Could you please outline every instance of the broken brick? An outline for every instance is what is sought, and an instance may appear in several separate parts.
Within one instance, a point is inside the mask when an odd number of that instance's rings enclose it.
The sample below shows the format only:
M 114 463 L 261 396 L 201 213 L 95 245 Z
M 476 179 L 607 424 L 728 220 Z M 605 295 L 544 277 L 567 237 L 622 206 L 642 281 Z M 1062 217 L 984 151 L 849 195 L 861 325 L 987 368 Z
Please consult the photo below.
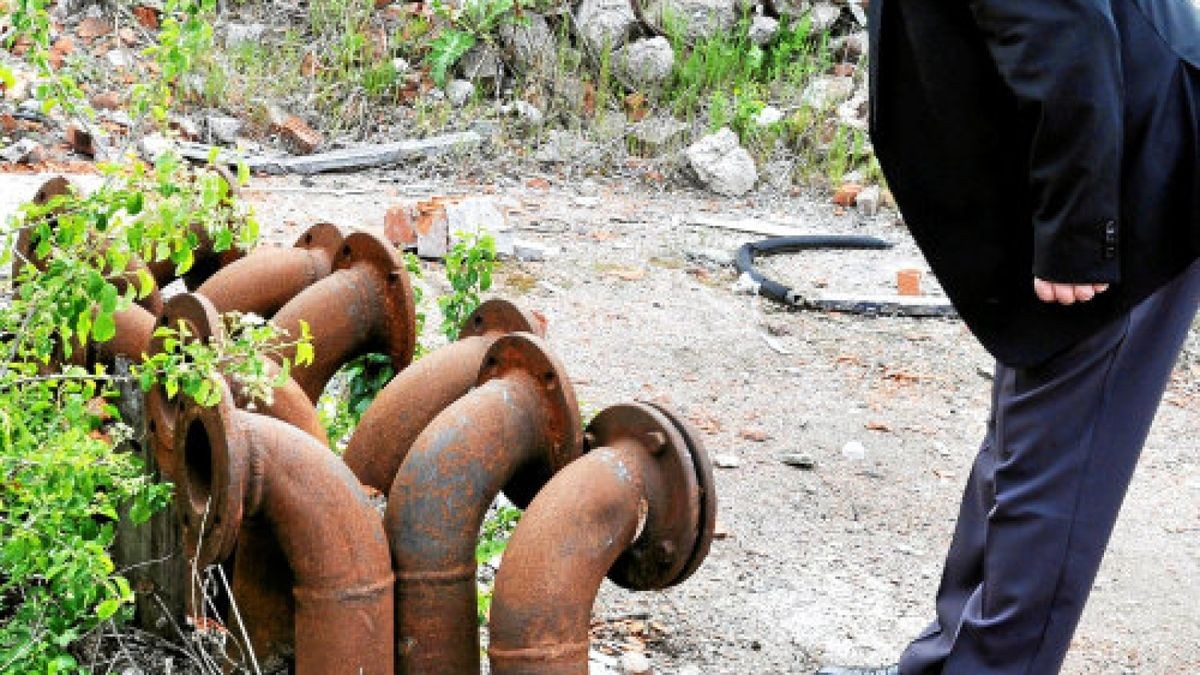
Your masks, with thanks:
M 899 269 L 896 274 L 898 294 L 904 296 L 917 296 L 921 295 L 921 271 L 917 269 Z
M 133 8 L 134 15 L 140 25 L 149 30 L 154 30 L 158 28 L 159 22 L 159 11 L 152 7 L 145 5 L 138 5 Z
M 122 98 L 120 94 L 112 91 L 98 93 L 91 98 L 91 103 L 93 107 L 100 109 L 116 109 L 120 107 L 122 102 Z
M 394 245 L 400 247 L 413 246 L 417 244 L 417 233 L 414 226 L 415 204 L 409 203 L 401 203 L 389 207 L 385 214 L 384 232 L 387 239 Z
M 323 136 L 317 131 L 311 128 L 303 119 L 295 115 L 290 115 L 280 123 L 273 125 L 273 130 L 280 135 L 296 154 L 312 154 L 323 142 Z
M 96 147 L 92 135 L 86 131 L 76 126 L 72 125 L 66 130 L 66 141 L 73 151 L 90 157 L 94 157 L 96 153 Z
M 836 190 L 832 201 L 838 206 L 849 207 L 854 205 L 857 199 L 858 194 L 863 190 L 863 186 L 855 183 L 845 183 Z

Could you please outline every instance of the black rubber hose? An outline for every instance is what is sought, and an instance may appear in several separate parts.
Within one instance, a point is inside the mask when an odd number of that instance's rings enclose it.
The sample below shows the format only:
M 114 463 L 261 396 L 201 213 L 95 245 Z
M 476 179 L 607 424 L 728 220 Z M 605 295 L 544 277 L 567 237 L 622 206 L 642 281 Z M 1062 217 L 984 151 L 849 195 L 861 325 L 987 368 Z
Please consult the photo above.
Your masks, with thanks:
M 874 250 L 891 248 L 893 244 L 879 238 L 855 235 L 805 235 L 801 236 L 775 237 L 748 243 L 739 248 L 735 255 L 735 264 L 738 271 L 747 274 L 758 286 L 759 294 L 769 299 L 791 306 L 799 306 L 804 304 L 803 298 L 788 287 L 765 277 L 754 268 L 754 259 L 758 257 L 806 250 L 827 249 L 856 250 Z

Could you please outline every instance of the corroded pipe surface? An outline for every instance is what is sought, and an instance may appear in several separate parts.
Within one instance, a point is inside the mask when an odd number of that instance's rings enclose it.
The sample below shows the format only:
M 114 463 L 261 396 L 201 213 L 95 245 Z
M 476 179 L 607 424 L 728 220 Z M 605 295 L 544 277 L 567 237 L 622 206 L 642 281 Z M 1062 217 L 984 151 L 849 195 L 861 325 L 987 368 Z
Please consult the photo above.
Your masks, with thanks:
M 396 571 L 396 664 L 398 673 L 478 673 L 480 668 L 476 599 L 474 544 L 487 509 L 502 487 L 513 502 L 523 507 L 551 475 L 579 455 L 581 436 L 576 399 L 562 366 L 535 335 L 515 334 L 499 338 L 486 353 L 476 389 L 448 406 L 417 438 L 391 486 L 385 522 Z
M 391 675 L 393 668 L 393 577 L 383 528 L 377 511 L 368 501 L 356 479 L 328 449 L 290 424 L 234 408 L 226 396 L 215 408 L 185 405 L 175 434 L 184 461 L 175 497 L 181 510 L 187 552 L 201 566 L 225 560 L 241 537 L 237 565 L 277 576 L 290 575 L 295 605 L 294 625 L 295 671 L 299 675 Z M 276 645 L 268 640 L 280 633 L 272 621 L 286 621 L 286 617 L 263 615 L 252 610 L 252 579 L 235 580 L 234 600 L 252 612 L 246 623 L 256 655 L 269 660 Z M 271 549 L 246 542 L 246 536 L 272 539 L 283 559 L 247 560 L 258 552 Z
M 107 342 L 92 342 L 87 346 L 90 353 L 88 360 L 89 364 L 100 363 L 110 366 L 114 363 L 116 356 L 123 355 L 135 360 L 140 360 L 141 355 L 148 352 L 150 348 L 150 342 L 156 322 L 155 316 L 145 309 L 132 304 L 129 308 L 116 312 L 113 317 L 116 328 L 115 336 Z
M 315 360 L 310 366 L 292 368 L 292 376 L 311 399 L 316 401 L 331 377 L 345 363 L 359 355 L 374 352 L 388 353 L 396 370 L 401 370 L 411 362 L 416 343 L 414 298 L 408 274 L 403 262 L 391 245 L 379 236 L 364 232 L 357 232 L 346 237 L 331 274 L 303 291 L 281 308 L 274 318 L 275 324 L 295 337 L 300 335 L 300 321 L 306 321 L 311 329 Z
M 282 385 L 274 389 L 271 402 L 255 401 L 256 412 L 290 423 L 328 446 L 327 436 L 314 405 L 294 381 L 289 379 Z M 174 477 L 178 459 L 175 455 L 174 446 L 176 419 L 184 397 L 168 400 L 162 388 L 156 386 L 147 394 L 146 407 L 149 420 L 148 428 L 154 440 L 157 461 L 167 477 Z M 183 293 L 172 298 L 166 305 L 157 325 L 177 328 L 182 321 L 194 339 L 207 341 L 224 332 L 220 317 L 210 301 L 197 294 Z M 230 382 L 235 407 L 246 408 L 251 402 L 236 382 Z M 152 338 L 146 351 L 152 354 L 162 350 L 162 339 Z M 269 360 L 266 365 L 266 375 L 273 378 L 278 372 L 278 366 Z
M 342 458 L 363 484 L 385 493 L 390 489 L 396 473 L 417 436 L 445 408 L 468 392 L 476 384 L 485 353 L 498 338 L 508 333 L 541 331 L 541 324 L 533 316 L 504 300 L 494 299 L 483 303 L 466 321 L 457 341 L 425 356 L 397 374 L 379 394 L 364 414 Z
M 716 507 L 711 468 L 697 436 L 669 413 L 644 404 L 615 406 L 600 413 L 588 427 L 589 453 L 559 472 L 533 500 L 510 540 L 497 576 L 490 618 L 489 662 L 495 675 L 586 675 L 588 668 L 589 629 L 592 605 L 600 584 L 606 575 L 622 586 L 639 590 L 664 588 L 684 581 L 703 561 L 711 541 Z
M 232 310 L 254 313 L 269 318 L 300 292 L 331 273 L 334 260 L 341 248 L 345 234 L 336 225 L 320 222 L 303 233 L 292 248 L 262 247 L 223 268 L 197 288 L 196 292 L 210 300 L 219 313 Z

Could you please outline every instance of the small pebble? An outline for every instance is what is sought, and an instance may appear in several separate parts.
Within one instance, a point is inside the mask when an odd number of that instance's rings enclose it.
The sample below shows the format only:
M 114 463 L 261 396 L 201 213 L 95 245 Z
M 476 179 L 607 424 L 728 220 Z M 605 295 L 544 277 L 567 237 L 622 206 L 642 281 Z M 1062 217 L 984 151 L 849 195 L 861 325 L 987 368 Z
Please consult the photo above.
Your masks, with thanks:
M 714 465 L 719 468 L 728 469 L 738 468 L 741 464 L 741 459 L 736 455 L 729 453 L 719 453 L 712 456 Z
M 865 459 L 866 455 L 866 449 L 864 445 L 857 441 L 850 441 L 845 444 L 842 449 L 842 454 L 846 459 L 856 461 Z
M 787 453 L 779 457 L 780 461 L 787 465 L 809 470 L 816 468 L 816 461 L 810 456 L 798 453 Z

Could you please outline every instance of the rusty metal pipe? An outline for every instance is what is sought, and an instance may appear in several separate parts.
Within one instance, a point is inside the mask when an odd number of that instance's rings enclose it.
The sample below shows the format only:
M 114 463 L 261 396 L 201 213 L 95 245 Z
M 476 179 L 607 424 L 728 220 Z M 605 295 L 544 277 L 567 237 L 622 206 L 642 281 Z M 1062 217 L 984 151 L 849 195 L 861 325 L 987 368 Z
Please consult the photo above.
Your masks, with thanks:
M 112 339 L 105 342 L 90 342 L 88 348 L 88 364 L 102 363 L 111 367 L 115 361 L 116 356 L 123 355 L 136 360 L 149 351 L 150 342 L 156 323 L 156 317 L 147 310 L 137 305 L 132 305 L 128 308 L 117 312 L 113 315 L 116 331 Z
M 314 437 L 325 446 L 329 445 L 326 433 L 313 403 L 291 378 L 273 390 L 271 401 L 254 401 L 256 412 L 287 422 Z M 174 449 L 176 419 L 185 397 L 168 400 L 162 387 L 153 387 L 147 396 L 146 407 L 149 420 L 148 428 L 154 441 L 156 458 L 165 475 L 174 479 L 178 462 Z M 157 324 L 177 329 L 181 322 L 186 326 L 193 339 L 207 341 L 224 334 L 224 327 L 215 307 L 208 299 L 198 294 L 183 293 L 171 298 Z M 229 383 L 235 407 L 245 409 L 252 402 L 235 380 Z M 149 341 L 148 352 L 152 354 L 162 350 L 162 339 L 154 338 Z M 269 360 L 265 365 L 265 375 L 273 379 L 278 373 L 278 366 Z
M 275 314 L 274 323 L 294 336 L 300 336 L 300 321 L 306 321 L 311 328 L 315 359 L 312 365 L 293 368 L 292 375 L 311 400 L 317 400 L 331 377 L 343 364 L 360 355 L 375 352 L 387 352 L 397 370 L 401 370 L 411 362 L 416 343 L 414 298 L 407 271 L 402 260 L 388 242 L 373 233 L 356 232 L 346 238 L 334 264 L 334 272 L 301 292 Z
M 643 403 L 609 407 L 593 420 L 585 437 L 592 450 L 554 476 L 528 507 L 508 545 L 498 572 L 491 606 L 489 660 L 495 675 L 586 675 L 588 669 L 589 629 L 592 605 L 604 576 L 629 589 L 657 589 L 681 583 L 701 564 L 711 542 L 716 507 L 711 468 L 697 435 L 668 413 Z
M 562 366 L 536 336 L 515 333 L 498 339 L 487 352 L 476 389 L 447 407 L 417 438 L 391 486 L 385 522 L 396 572 L 396 673 L 478 673 L 480 665 L 477 617 L 474 546 L 486 511 L 502 487 L 513 502 L 523 507 L 552 474 L 579 455 L 581 436 L 577 402 Z
M 493 343 L 503 335 L 518 332 L 543 333 L 542 324 L 530 314 L 505 300 L 493 299 L 481 304 L 465 323 L 457 341 L 426 355 L 397 374 L 380 392 L 365 412 L 342 458 L 363 484 L 385 493 L 390 489 L 396 473 L 416 438 L 442 410 L 467 393 L 476 383 L 485 355 Z
M 330 274 L 345 237 L 340 228 L 330 223 L 318 223 L 302 234 L 292 248 L 262 247 L 223 268 L 198 287 L 195 292 L 210 300 L 219 313 L 234 310 L 253 313 L 269 318 L 304 289 Z
M 393 577 L 383 528 L 378 513 L 348 469 L 324 446 L 292 425 L 258 414 L 236 410 L 226 395 L 215 408 L 186 405 L 175 433 L 184 461 L 176 495 L 182 514 L 186 551 L 201 566 L 226 560 L 241 535 L 269 537 L 278 544 L 286 568 L 271 570 L 271 574 L 290 575 L 295 606 L 294 624 L 295 672 L 299 675 L 387 675 L 393 671 Z M 243 614 L 255 653 L 269 656 L 262 637 L 274 635 L 269 618 L 253 613 L 251 589 L 235 575 L 234 600 L 252 616 Z M 245 560 L 260 548 L 249 546 L 238 549 L 238 566 L 264 570 L 270 561 Z

